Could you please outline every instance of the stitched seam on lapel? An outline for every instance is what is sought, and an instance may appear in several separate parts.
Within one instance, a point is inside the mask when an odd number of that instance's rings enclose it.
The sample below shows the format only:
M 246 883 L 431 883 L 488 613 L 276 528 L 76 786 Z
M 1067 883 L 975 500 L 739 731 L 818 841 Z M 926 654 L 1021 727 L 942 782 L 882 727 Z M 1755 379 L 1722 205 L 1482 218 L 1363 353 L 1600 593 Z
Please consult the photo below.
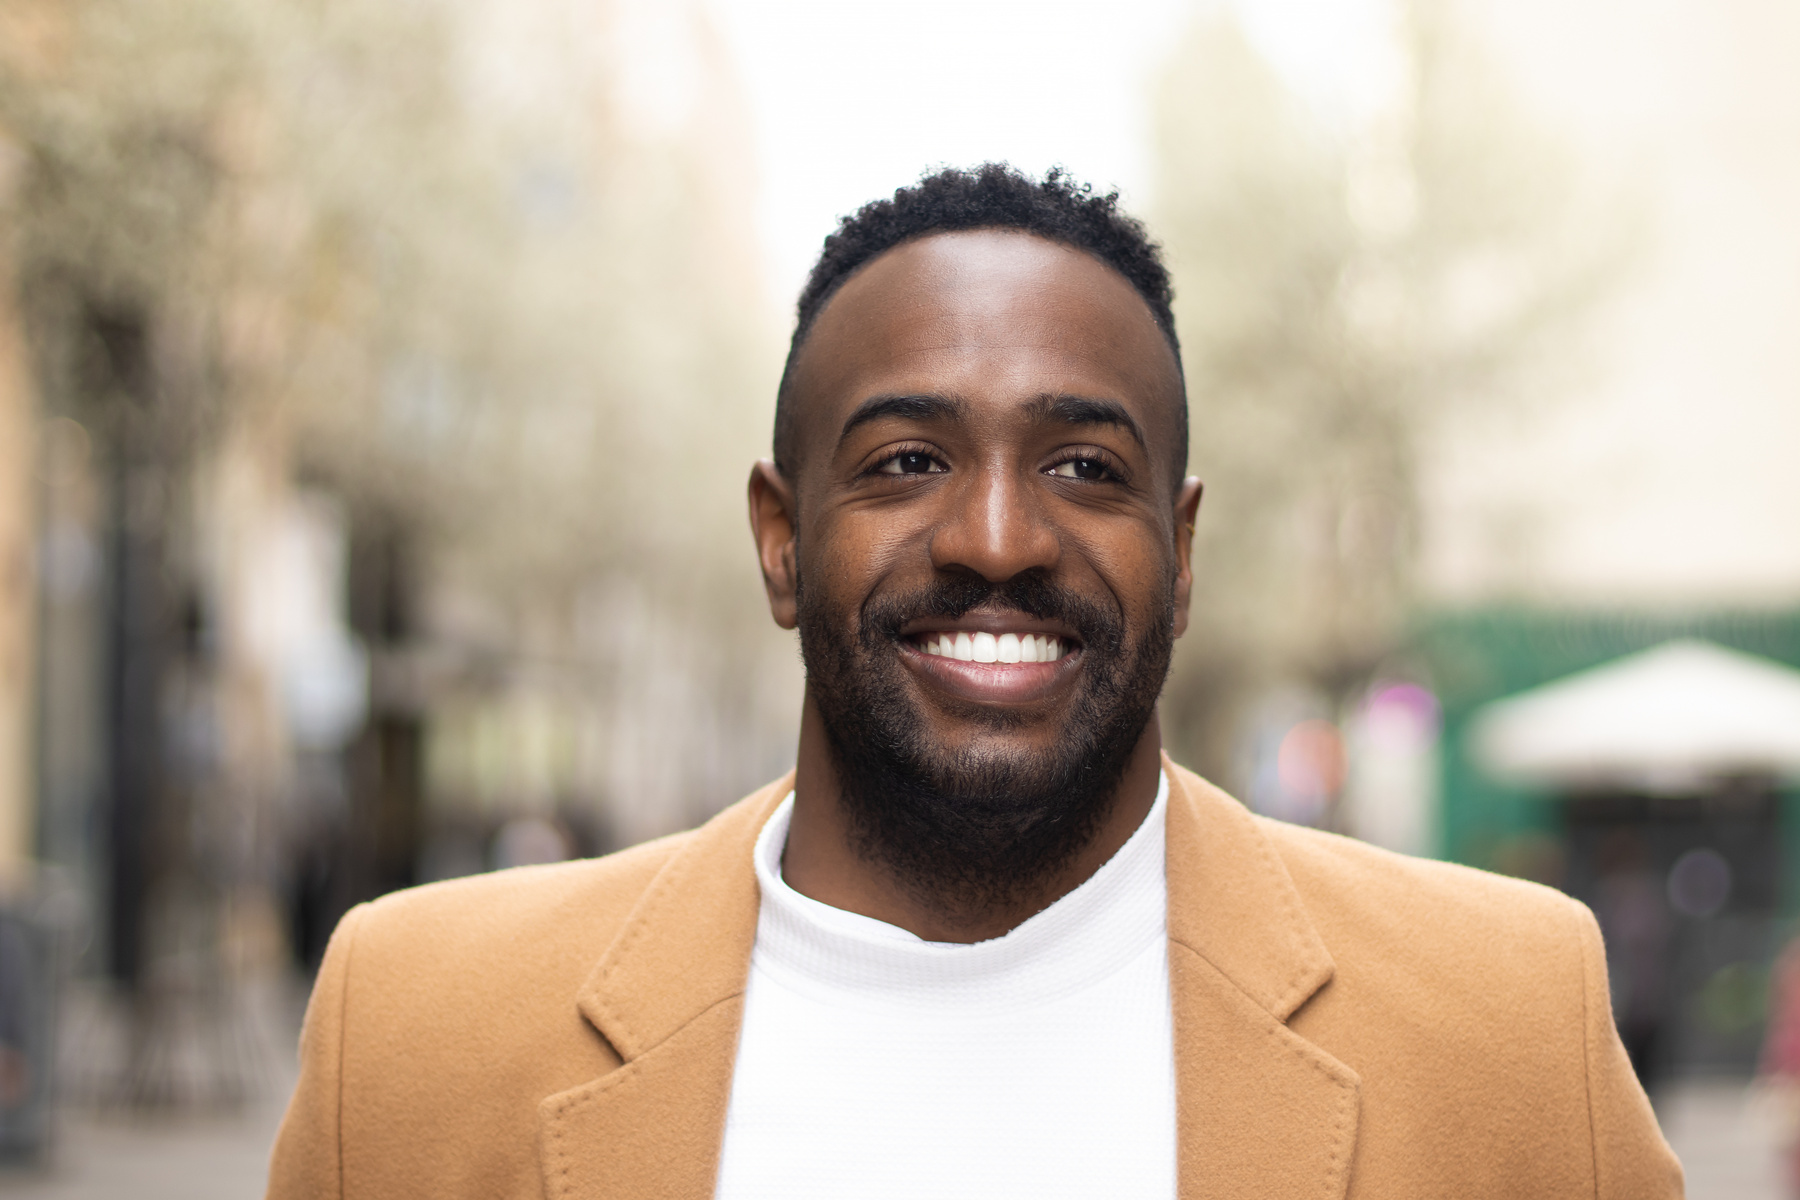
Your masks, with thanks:
M 575 1111 L 588 1106 L 614 1090 L 631 1085 L 642 1075 L 638 1065 L 644 1055 L 640 1055 L 587 1084 L 580 1086 L 553 1103 L 549 1098 L 540 1108 L 540 1121 L 560 1120 Z M 571 1196 L 569 1181 L 574 1157 L 568 1150 L 566 1136 L 560 1127 L 552 1125 L 549 1129 L 551 1156 L 554 1160 L 554 1178 L 546 1181 L 556 1196 Z M 737 992 L 709 1006 L 663 1040 L 668 1041 L 682 1030 L 701 1020 L 717 1008 L 741 998 L 743 992 Z
M 1343 1196 L 1348 1188 L 1350 1166 L 1354 1148 L 1354 1123 L 1359 1118 L 1360 1100 L 1360 1077 L 1345 1064 L 1341 1064 L 1283 1024 L 1268 1035 L 1277 1038 L 1284 1032 L 1291 1041 L 1282 1039 L 1289 1048 L 1338 1087 L 1342 1095 L 1333 1120 L 1334 1143 L 1330 1160 L 1331 1168 L 1326 1177 L 1322 1195 L 1328 1198 Z M 1341 1076 L 1340 1071 L 1348 1074 L 1348 1078 Z
M 1294 1042 L 1283 1042 L 1339 1084 L 1360 1088 L 1360 1077 L 1347 1064 L 1343 1064 L 1287 1026 L 1286 1022 L 1269 1014 L 1275 1022 L 1269 1036 L 1278 1036 L 1274 1030 L 1284 1030 Z M 1171 938 L 1170 943 L 1194 955 L 1209 966 L 1213 972 L 1230 984 L 1241 995 L 1258 1008 L 1267 1012 L 1259 1001 L 1222 970 L 1210 957 L 1187 943 Z M 1300 1050 L 1299 1045 L 1310 1048 L 1311 1053 Z M 1340 1070 L 1348 1078 L 1340 1078 Z
M 1272 840 L 1252 815 L 1252 823 L 1258 836 L 1258 849 L 1266 868 L 1278 876 L 1283 886 L 1279 889 L 1290 928 L 1303 928 L 1311 937 L 1298 936 L 1296 948 L 1304 960 L 1322 956 L 1324 961 L 1302 962 L 1275 1001 L 1273 1013 L 1284 1022 L 1298 1009 L 1299 1005 L 1331 979 L 1335 966 L 1319 938 L 1301 901 L 1295 884 Z
M 608 987 L 624 969 L 652 923 L 652 917 L 662 905 L 663 898 L 691 877 L 699 860 L 695 843 L 704 839 L 719 817 L 698 828 L 676 836 L 680 841 L 640 895 L 615 938 L 603 952 L 597 972 L 589 976 L 578 992 L 578 1006 L 624 1061 L 629 1062 L 655 1048 L 690 1022 L 680 1024 L 650 1042 L 634 1023 L 625 1020 Z M 792 785 L 792 771 L 720 813 L 722 817 L 755 801 L 760 808 L 773 809 L 775 794 Z M 717 997 L 707 1008 L 743 993 L 743 979 L 728 994 Z M 748 838 L 752 845 L 759 822 Z M 748 960 L 743 963 L 747 977 Z
M 1354 1143 L 1353 1123 L 1360 1107 L 1360 1078 L 1353 1070 L 1287 1027 L 1284 1021 L 1277 1019 L 1263 1034 L 1323 1077 L 1343 1094 L 1332 1121 L 1333 1143 L 1321 1195 L 1328 1198 L 1342 1197 L 1347 1189 L 1349 1169 Z M 1253 1005 L 1261 1009 L 1261 1004 L 1227 975 L 1205 955 L 1182 942 L 1173 942 L 1207 964 L 1220 978 L 1224 979 Z
M 626 928 L 607 953 L 608 966 L 596 982 L 602 985 L 610 981 L 621 964 L 649 927 L 645 914 L 687 873 L 684 863 L 692 844 L 690 840 L 682 846 L 659 871 L 640 900 Z M 594 994 L 590 1002 L 596 1010 L 604 1014 L 609 1025 L 617 1028 L 632 1043 L 628 1048 L 611 1037 L 607 1038 L 628 1062 L 653 1049 L 654 1045 L 645 1045 L 636 1030 L 622 1018 L 604 993 Z M 666 1040 L 716 1004 L 674 1029 L 661 1040 Z
M 1207 960 L 1255 1003 L 1283 1022 L 1334 976 L 1335 964 L 1319 936 L 1273 836 L 1265 826 L 1275 823 L 1248 811 L 1242 804 L 1209 782 L 1174 763 L 1165 750 L 1162 756 L 1163 768 L 1203 828 L 1207 823 L 1206 805 L 1229 806 L 1222 818 L 1226 824 L 1239 828 L 1255 843 L 1254 860 L 1278 893 L 1283 929 L 1280 943 L 1297 962 L 1284 983 L 1260 985 L 1254 995 L 1219 963 L 1185 942 L 1180 943 Z
M 1347 1100 L 1340 1103 L 1333 1124 L 1335 1143 L 1331 1158 L 1331 1170 L 1326 1179 L 1323 1194 L 1327 1198 L 1342 1197 L 1348 1190 L 1351 1163 L 1354 1150 L 1354 1121 L 1359 1117 L 1360 1101 L 1360 1080 L 1353 1082 L 1339 1079 L 1327 1070 L 1328 1075 L 1343 1089 L 1349 1092 Z M 1315 1061 L 1314 1065 L 1324 1072 L 1324 1065 Z
M 1346 1194 L 1354 1144 L 1354 1123 L 1360 1115 L 1360 1077 L 1355 1071 L 1289 1028 L 1283 1020 L 1277 1018 L 1263 1034 L 1323 1076 L 1342 1093 L 1349 1093 L 1338 1105 L 1332 1123 L 1333 1143 L 1322 1197 L 1339 1198 Z M 1171 943 L 1193 954 L 1255 1007 L 1262 1009 L 1261 1003 L 1201 952 L 1184 942 L 1171 939 Z

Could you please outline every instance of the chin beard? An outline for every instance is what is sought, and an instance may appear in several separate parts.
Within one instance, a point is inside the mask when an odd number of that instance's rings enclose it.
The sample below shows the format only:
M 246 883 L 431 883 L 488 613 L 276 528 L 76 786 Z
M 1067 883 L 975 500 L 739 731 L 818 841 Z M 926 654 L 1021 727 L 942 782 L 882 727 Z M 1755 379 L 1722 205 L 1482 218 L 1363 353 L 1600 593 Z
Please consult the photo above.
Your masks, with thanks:
M 874 600 L 862 612 L 858 633 L 799 589 L 798 622 L 809 690 L 823 724 L 857 853 L 884 869 L 921 904 L 948 918 L 967 919 L 1015 906 L 1088 845 L 1115 801 L 1118 784 L 1152 714 L 1169 666 L 1174 641 L 1172 587 L 1155 623 L 1127 648 L 1121 614 L 1028 573 L 998 585 L 977 578 L 945 580 L 910 595 Z M 997 607 L 1066 622 L 1080 636 L 1082 680 L 1064 726 L 1048 754 L 1028 755 L 977 746 L 953 752 L 932 743 L 923 715 L 910 697 L 896 649 L 904 622 L 924 617 L 956 618 L 990 600 Z M 1018 725 L 1015 715 L 971 708 L 968 720 L 998 732 Z

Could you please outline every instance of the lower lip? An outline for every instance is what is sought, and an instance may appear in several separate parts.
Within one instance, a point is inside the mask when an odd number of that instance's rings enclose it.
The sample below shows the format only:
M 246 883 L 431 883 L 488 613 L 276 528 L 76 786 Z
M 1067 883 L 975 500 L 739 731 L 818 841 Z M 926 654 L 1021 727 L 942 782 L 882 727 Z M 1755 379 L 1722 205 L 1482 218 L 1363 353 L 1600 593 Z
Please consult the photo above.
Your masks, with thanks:
M 1021 704 L 1041 699 L 1058 688 L 1073 673 L 1080 649 L 1068 650 L 1060 659 L 1050 663 L 986 663 L 928 654 L 910 642 L 902 641 L 901 658 L 935 686 L 967 701 L 992 704 Z

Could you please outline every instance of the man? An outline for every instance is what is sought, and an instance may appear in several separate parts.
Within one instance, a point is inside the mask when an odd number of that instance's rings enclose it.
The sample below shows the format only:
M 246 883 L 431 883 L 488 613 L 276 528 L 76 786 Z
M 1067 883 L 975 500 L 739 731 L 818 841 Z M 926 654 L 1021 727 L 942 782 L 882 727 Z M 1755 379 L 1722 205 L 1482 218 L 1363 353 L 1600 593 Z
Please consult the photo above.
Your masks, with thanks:
M 1599 933 L 1586 909 L 1551 891 L 1258 818 L 1163 755 L 1155 703 L 1187 615 L 1198 480 L 1183 478 L 1188 422 L 1167 277 L 1141 226 L 1055 173 L 1041 182 L 990 166 L 933 176 L 844 222 L 808 282 L 778 403 L 774 455 L 750 476 L 751 522 L 775 621 L 799 631 L 808 679 L 796 770 L 693 831 L 596 861 L 530 868 L 399 893 L 353 911 L 333 938 L 308 1013 L 301 1080 L 274 1154 L 271 1194 L 280 1197 L 1075 1197 L 1666 1197 L 1680 1194 L 1680 1175 L 1613 1031 Z

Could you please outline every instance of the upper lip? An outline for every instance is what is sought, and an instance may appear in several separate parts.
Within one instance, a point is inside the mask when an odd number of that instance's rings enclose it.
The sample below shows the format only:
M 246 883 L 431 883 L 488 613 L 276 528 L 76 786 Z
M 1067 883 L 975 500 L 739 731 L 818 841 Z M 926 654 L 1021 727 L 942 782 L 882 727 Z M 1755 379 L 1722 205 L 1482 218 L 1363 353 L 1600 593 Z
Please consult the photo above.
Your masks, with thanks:
M 924 617 L 905 622 L 900 629 L 900 637 L 911 638 L 930 633 L 986 632 L 998 635 L 1009 633 L 1024 636 L 1049 636 L 1059 638 L 1071 646 L 1079 644 L 1081 640 L 1077 632 L 1065 622 L 1035 618 L 1019 612 L 988 612 L 972 610 L 958 618 Z

